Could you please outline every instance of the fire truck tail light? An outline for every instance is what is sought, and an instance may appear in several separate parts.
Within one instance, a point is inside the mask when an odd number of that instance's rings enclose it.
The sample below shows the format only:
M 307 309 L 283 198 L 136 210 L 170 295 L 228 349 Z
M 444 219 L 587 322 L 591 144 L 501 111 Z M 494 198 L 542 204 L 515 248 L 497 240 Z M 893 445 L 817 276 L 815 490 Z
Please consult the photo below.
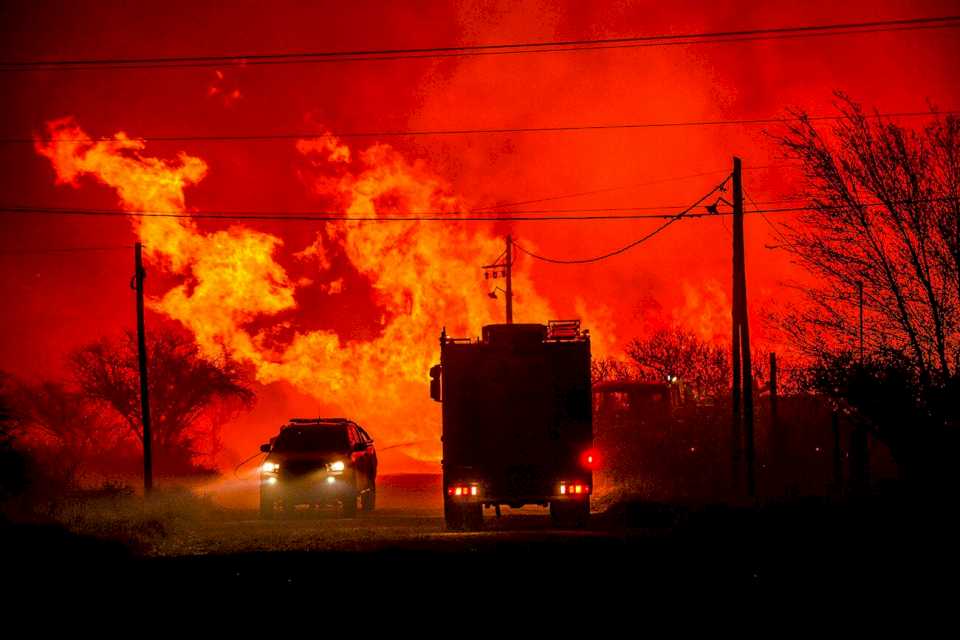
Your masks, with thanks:
M 585 451 L 581 456 L 581 463 L 584 468 L 592 470 L 599 467 L 600 458 L 596 449 L 592 448 Z
M 448 487 L 448 495 L 456 497 L 476 497 L 480 495 L 480 487 L 476 484 L 471 484 L 467 485 L 461 484 L 456 485 L 452 485 Z
M 571 482 L 561 481 L 559 487 L 559 495 L 588 495 L 590 492 L 590 487 L 588 484 L 579 482 Z

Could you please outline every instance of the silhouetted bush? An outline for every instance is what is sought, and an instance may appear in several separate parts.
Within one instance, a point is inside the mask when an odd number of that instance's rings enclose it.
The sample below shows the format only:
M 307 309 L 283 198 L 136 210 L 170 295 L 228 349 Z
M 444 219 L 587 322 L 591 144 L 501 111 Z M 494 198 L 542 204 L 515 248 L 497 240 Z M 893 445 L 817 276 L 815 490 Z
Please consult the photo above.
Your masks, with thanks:
M 960 378 L 955 375 L 944 378 L 931 378 L 918 371 L 909 359 L 892 352 L 861 361 L 857 355 L 848 352 L 824 357 L 814 369 L 814 383 L 817 389 L 834 399 L 841 411 L 860 421 L 880 439 L 888 444 L 905 480 L 913 488 L 928 492 L 952 491 L 959 484 L 954 459 L 958 440 L 958 419 L 960 412 Z

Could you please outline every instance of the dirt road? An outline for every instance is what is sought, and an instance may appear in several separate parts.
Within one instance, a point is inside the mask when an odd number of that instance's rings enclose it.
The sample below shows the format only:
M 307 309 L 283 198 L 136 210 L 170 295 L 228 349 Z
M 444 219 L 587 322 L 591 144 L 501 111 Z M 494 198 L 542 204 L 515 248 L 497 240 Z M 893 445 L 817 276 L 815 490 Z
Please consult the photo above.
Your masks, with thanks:
M 53 588 L 88 589 L 92 585 L 112 590 L 138 585 L 149 590 L 172 586 L 175 591 L 298 588 L 310 593 L 325 593 L 334 587 L 341 598 L 373 589 L 415 597 L 419 589 L 491 589 L 523 599 L 535 592 L 541 597 L 606 592 L 615 597 L 668 586 L 716 590 L 736 586 L 817 584 L 817 588 L 896 583 L 942 567 L 952 539 L 934 526 L 917 537 L 917 512 L 887 501 L 832 505 L 821 500 L 755 507 L 652 505 L 641 501 L 616 503 L 609 510 L 594 512 L 589 528 L 577 530 L 554 529 L 545 508 L 504 509 L 500 520 L 488 509 L 482 532 L 445 531 L 437 476 L 383 478 L 379 485 L 377 511 L 343 519 L 336 510 L 301 510 L 283 519 L 261 520 L 254 505 L 155 515 L 139 504 L 140 520 L 106 509 L 101 531 L 90 529 L 99 521 L 92 516 L 83 531 L 56 523 L 0 527 L 4 565 L 15 572 L 20 593 Z M 895 541 L 912 552 L 891 556 L 887 551 Z
M 476 550 L 507 541 L 550 539 L 558 541 L 588 537 L 609 537 L 609 533 L 598 529 L 576 530 L 560 530 L 553 528 L 547 508 L 529 507 L 513 510 L 504 506 L 501 519 L 496 518 L 493 509 L 485 510 L 484 530 L 478 532 L 446 531 L 443 520 L 440 477 L 431 475 L 382 476 L 378 482 L 377 509 L 371 513 L 360 512 L 355 518 L 343 518 L 336 508 L 308 508 L 302 505 L 292 514 L 278 514 L 273 520 L 262 520 L 254 507 L 227 509 L 217 518 L 191 518 L 175 521 L 160 535 L 149 539 L 147 555 L 158 557 L 293 551 L 369 551 L 430 549 L 435 550 Z

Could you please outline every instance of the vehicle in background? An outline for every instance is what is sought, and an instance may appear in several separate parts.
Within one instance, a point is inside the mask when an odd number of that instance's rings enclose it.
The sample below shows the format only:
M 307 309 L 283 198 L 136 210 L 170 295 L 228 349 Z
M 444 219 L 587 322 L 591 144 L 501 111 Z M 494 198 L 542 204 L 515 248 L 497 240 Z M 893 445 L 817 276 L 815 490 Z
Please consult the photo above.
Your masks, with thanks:
M 548 506 L 556 525 L 584 526 L 589 516 L 593 466 L 596 461 L 592 446 L 592 412 L 589 332 L 580 330 L 579 320 L 533 324 L 501 324 L 484 326 L 480 340 L 447 338 L 445 331 L 440 336 L 441 362 L 430 370 L 432 399 L 442 402 L 442 463 L 445 519 L 448 529 L 481 528 L 484 507 L 494 507 L 499 515 L 501 504 L 516 508 L 529 504 Z
M 260 516 L 271 519 L 278 508 L 289 515 L 297 505 L 339 505 L 345 517 L 356 516 L 358 498 L 364 511 L 371 511 L 375 508 L 377 460 L 373 439 L 355 422 L 342 418 L 293 418 L 280 428 L 279 434 L 260 447 L 267 455 L 260 468 Z

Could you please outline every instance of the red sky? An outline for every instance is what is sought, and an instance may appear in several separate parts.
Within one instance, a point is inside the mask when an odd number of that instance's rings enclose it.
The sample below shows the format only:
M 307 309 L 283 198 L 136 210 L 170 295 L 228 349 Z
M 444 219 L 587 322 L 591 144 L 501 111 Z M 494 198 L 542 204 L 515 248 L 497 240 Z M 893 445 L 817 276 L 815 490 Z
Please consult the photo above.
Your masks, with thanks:
M 3 116 L 0 137 L 30 138 L 55 119 L 70 116 L 91 136 L 123 133 L 147 140 L 141 155 L 175 161 L 180 152 L 204 161 L 208 175 L 184 192 L 188 211 L 329 209 L 330 201 L 316 196 L 314 168 L 292 140 L 230 142 L 150 140 L 151 136 L 469 128 L 767 118 L 793 107 L 830 115 L 833 90 L 842 90 L 868 107 L 887 112 L 923 110 L 929 101 L 944 109 L 960 108 L 956 68 L 960 47 L 956 29 L 786 40 L 524 55 L 216 68 L 0 72 Z M 2 8 L 2 60 L 182 56 L 423 47 L 523 41 L 583 39 L 919 17 L 960 13 L 959 2 L 472 2 L 229 3 L 169 2 L 35 3 Z M 667 205 L 665 213 L 692 202 L 722 178 L 735 154 L 744 158 L 746 192 L 757 202 L 792 194 L 797 178 L 781 162 L 763 127 L 727 126 L 532 134 L 433 136 L 346 140 L 355 155 L 378 142 L 388 142 L 417 177 L 441 180 L 465 207 L 520 201 L 626 185 L 651 184 L 537 205 L 563 208 Z M 0 337 L 0 368 L 27 377 L 56 375 L 69 348 L 132 326 L 131 254 L 117 251 L 52 254 L 10 253 L 49 248 L 125 245 L 135 241 L 133 226 L 123 218 L 3 215 L 0 237 L 0 295 L 5 302 Z M 683 221 L 626 255 L 581 268 L 527 263 L 528 287 L 560 317 L 586 317 L 599 348 L 614 356 L 625 341 L 640 332 L 651 309 L 705 331 L 722 332 L 730 274 L 730 239 L 726 220 Z M 336 296 L 305 286 L 296 289 L 296 309 L 251 319 L 258 329 L 334 332 L 344 343 L 374 340 L 384 316 L 398 312 L 378 296 L 372 264 L 331 267 L 345 289 Z M 56 184 L 54 167 L 28 144 L 0 144 L 2 204 L 112 208 L 120 207 L 117 191 L 86 175 L 74 187 Z M 508 232 L 547 255 L 567 258 L 602 253 L 648 232 L 656 221 L 495 224 L 470 231 L 492 239 Z M 242 457 L 289 415 L 338 406 L 337 399 L 303 382 L 264 385 L 258 409 L 226 430 L 227 454 Z M 748 290 L 753 311 L 776 303 L 779 282 L 797 276 L 782 253 L 763 247 L 773 241 L 762 218 L 747 219 Z M 284 242 L 275 259 L 292 278 L 311 277 L 292 255 L 314 242 L 318 224 L 245 223 Z M 385 444 L 436 432 L 440 408 L 416 400 L 424 425 L 398 428 L 376 412 L 360 417 Z M 499 302 L 486 301 L 482 273 L 461 259 L 443 281 L 500 314 Z M 183 279 L 156 263 L 148 289 L 157 299 Z M 427 315 L 430 336 L 468 320 Z M 200 221 L 200 234 L 223 230 L 226 223 Z M 529 312 L 518 299 L 519 320 L 545 321 Z M 420 345 L 430 359 L 436 351 L 435 341 Z M 478 266 L 496 255 L 475 255 Z M 393 264 L 384 244 L 383 265 Z

